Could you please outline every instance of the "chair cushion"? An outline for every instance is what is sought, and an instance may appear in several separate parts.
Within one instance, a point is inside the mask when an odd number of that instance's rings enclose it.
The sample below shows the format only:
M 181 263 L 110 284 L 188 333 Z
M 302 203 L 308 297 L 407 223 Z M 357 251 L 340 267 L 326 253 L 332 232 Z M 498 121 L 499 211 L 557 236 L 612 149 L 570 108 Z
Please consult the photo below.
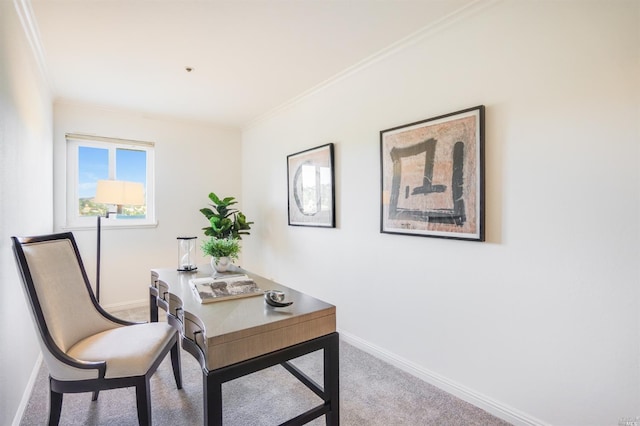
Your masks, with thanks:
M 75 359 L 87 361 L 106 361 L 107 365 L 105 378 L 137 376 L 145 375 L 177 330 L 165 323 L 146 323 L 128 326 L 124 326 L 104 331 L 81 340 L 69 349 L 67 354 Z

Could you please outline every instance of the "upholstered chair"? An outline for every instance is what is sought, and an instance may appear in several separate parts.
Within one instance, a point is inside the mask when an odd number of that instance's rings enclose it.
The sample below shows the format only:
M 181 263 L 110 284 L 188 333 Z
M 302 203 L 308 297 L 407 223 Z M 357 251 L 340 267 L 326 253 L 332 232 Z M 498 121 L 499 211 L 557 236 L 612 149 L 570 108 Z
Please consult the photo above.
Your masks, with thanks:
M 45 364 L 49 372 L 50 396 L 49 425 L 58 425 L 60 418 L 64 393 L 93 392 L 93 401 L 97 398 L 99 391 L 116 388 L 135 387 L 138 419 L 140 425 L 150 425 L 152 419 L 149 383 L 151 377 L 167 354 L 171 352 L 172 366 L 177 388 L 181 389 L 180 349 L 177 329 L 165 322 L 149 323 L 134 323 L 121 320 L 109 314 L 97 303 L 90 285 L 74 238 L 71 233 L 57 234 L 24 238 L 12 237 L 13 248 L 35 324 Z

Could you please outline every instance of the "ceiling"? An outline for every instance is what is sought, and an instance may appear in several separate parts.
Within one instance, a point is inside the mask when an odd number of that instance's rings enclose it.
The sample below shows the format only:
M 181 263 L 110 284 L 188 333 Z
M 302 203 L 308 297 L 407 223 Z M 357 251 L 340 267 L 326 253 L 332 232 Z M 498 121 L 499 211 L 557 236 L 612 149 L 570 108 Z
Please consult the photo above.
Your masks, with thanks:
M 38 29 L 44 65 L 56 100 L 71 101 L 210 122 L 220 125 L 241 127 L 382 51 L 402 39 L 451 15 L 475 0 L 88 0 L 31 0 L 32 17 Z

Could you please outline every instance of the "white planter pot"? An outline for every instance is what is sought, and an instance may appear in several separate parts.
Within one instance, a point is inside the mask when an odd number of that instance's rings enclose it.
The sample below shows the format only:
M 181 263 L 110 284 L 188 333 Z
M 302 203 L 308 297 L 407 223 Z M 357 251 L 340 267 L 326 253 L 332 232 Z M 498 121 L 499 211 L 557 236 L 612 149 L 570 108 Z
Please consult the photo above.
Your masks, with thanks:
M 223 272 L 227 271 L 230 266 L 232 265 L 232 260 L 228 257 L 221 257 L 217 258 L 212 256 L 211 261 L 211 265 L 214 270 L 218 272 Z

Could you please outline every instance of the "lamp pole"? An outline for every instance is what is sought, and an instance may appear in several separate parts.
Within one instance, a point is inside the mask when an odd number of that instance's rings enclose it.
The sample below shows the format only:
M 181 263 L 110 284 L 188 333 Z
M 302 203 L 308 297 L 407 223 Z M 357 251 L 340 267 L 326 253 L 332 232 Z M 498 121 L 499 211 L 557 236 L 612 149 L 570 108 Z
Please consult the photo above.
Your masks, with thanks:
M 98 215 L 97 218 L 97 252 L 96 275 L 96 299 L 99 304 L 100 298 L 100 258 L 101 236 L 101 220 L 102 216 Z M 108 217 L 108 211 L 107 214 Z
M 101 252 L 101 222 L 102 216 L 98 215 L 97 218 L 97 252 L 96 275 L 96 299 L 98 303 L 100 300 L 100 274 Z M 114 213 L 107 210 L 107 214 L 103 217 L 108 219 L 110 214 Z

